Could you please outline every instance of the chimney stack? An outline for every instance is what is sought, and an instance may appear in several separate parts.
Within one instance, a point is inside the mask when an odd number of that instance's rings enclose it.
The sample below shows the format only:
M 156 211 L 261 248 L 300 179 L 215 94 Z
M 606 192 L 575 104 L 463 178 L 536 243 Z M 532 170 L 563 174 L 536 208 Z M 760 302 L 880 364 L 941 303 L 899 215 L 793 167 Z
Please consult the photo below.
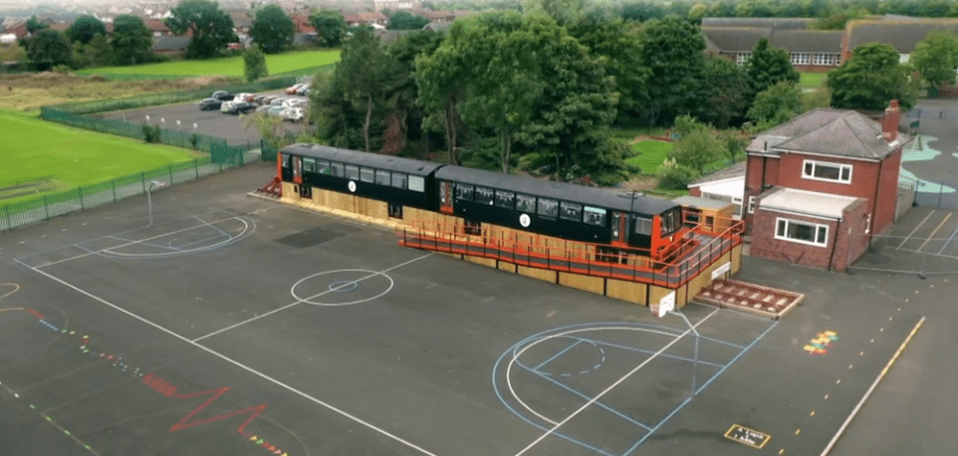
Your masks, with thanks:
M 898 130 L 901 117 L 898 100 L 891 100 L 889 105 L 885 110 L 884 116 L 882 120 L 882 135 L 885 140 L 890 143 L 896 141 L 898 134 Z

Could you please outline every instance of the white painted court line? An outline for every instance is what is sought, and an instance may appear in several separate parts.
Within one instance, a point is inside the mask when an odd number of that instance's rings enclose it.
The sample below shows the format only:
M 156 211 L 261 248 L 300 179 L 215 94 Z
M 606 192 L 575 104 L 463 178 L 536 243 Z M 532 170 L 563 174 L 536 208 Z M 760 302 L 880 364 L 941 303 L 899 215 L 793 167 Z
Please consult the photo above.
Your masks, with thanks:
M 927 220 L 930 216 L 934 214 L 935 210 L 933 209 L 915 228 L 901 243 L 895 250 L 900 250 L 903 245 L 908 241 Z
M 338 414 L 407 446 L 425 455 L 432 456 L 436 455 L 420 447 L 329 404 L 292 387 L 213 350 L 192 341 L 187 338 L 109 302 L 48 273 L 19 261 L 14 260 L 22 265 L 63 285 L 95 300 L 173 337 L 221 359 L 242 369 L 285 389 Z
M 691 328 L 676 336 L 675 339 L 666 345 L 614 383 L 594 397 L 589 401 L 530 444 L 514 456 L 520 456 L 532 448 L 547 437 L 555 432 L 560 427 L 569 421 L 627 379 L 632 375 L 691 332 Z M 720 309 L 716 308 L 709 314 L 701 320 L 695 323 L 693 327 L 696 328 L 717 313 Z
M 36 266 L 37 268 L 50 266 L 100 253 L 114 249 L 136 244 L 183 232 L 205 227 L 207 225 L 199 225 L 162 234 L 155 236 L 110 247 L 93 251 L 89 251 L 86 253 L 70 257 Z M 218 223 L 235 219 L 242 220 L 239 216 L 235 216 L 229 218 L 216 221 L 211 223 Z M 15 260 L 26 267 L 35 268 L 26 264 L 18 260 Z M 88 250 L 78 245 L 76 246 L 82 249 Z
M 412 263 L 428 257 L 435 253 L 430 253 L 389 268 L 340 285 L 306 298 L 297 300 L 291 303 L 258 316 L 250 318 L 246 320 L 208 334 L 192 340 L 194 343 L 207 338 L 238 327 L 281 311 L 295 306 L 302 303 L 335 291 L 370 278 Z
M 952 213 L 948 213 L 946 216 L 930 235 L 922 244 L 918 249 L 918 251 L 922 251 L 927 244 L 947 221 L 951 217 Z

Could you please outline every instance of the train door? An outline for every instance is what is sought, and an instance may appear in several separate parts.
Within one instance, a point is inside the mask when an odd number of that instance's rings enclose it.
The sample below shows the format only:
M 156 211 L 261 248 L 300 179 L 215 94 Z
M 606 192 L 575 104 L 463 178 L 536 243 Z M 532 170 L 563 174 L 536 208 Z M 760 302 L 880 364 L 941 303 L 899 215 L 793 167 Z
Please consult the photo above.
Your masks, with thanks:
M 619 246 L 628 246 L 628 218 L 626 213 L 620 212 L 613 212 L 610 220 L 611 238 L 611 244 Z
M 292 156 L 292 160 L 293 162 L 292 166 L 293 176 L 293 182 L 296 184 L 302 184 L 302 157 L 296 156 Z
M 441 181 L 439 189 L 440 207 L 440 212 L 451 214 L 453 213 L 453 183 L 446 181 Z

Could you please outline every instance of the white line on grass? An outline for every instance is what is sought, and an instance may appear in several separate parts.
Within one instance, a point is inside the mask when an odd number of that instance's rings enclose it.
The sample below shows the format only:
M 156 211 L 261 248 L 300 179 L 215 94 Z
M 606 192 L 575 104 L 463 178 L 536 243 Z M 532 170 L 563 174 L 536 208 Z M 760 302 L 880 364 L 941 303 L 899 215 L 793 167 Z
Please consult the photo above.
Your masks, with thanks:
M 63 285 L 95 300 L 171 336 L 219 358 L 242 369 L 330 410 L 366 427 L 420 452 L 425 455 L 432 456 L 436 455 L 420 447 L 329 404 L 281 382 L 269 376 L 189 339 L 153 322 L 124 309 L 48 273 L 26 264 L 18 260 L 14 260 L 22 265 Z
M 384 273 L 412 263 L 433 255 L 433 252 L 376 273 L 371 274 L 352 281 L 347 282 L 312 296 L 295 301 L 291 303 L 258 316 L 250 318 L 246 320 L 208 334 L 192 340 L 194 343 L 207 338 L 224 332 L 246 324 L 253 321 L 260 319 L 310 300 L 341 289 L 365 280 L 375 276 L 383 275 Z
M 617 381 L 604 390 L 541 436 L 517 453 L 515 456 L 519 456 L 525 453 L 547 437 L 552 434 L 560 427 L 566 423 L 597 401 L 603 396 L 620 384 L 626 380 L 632 375 L 691 332 L 692 328 L 676 336 L 674 340 L 667 344 Z M 716 308 L 709 314 L 697 323 L 692 326 L 696 329 L 699 325 L 707 320 L 721 309 Z

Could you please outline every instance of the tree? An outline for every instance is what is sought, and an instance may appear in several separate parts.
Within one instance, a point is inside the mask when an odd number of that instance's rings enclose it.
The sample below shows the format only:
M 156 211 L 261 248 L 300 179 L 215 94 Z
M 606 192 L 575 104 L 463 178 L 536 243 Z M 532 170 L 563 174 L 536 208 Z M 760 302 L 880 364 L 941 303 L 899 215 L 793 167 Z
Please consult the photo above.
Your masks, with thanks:
M 832 92 L 832 108 L 844 109 L 883 110 L 892 99 L 897 99 L 903 111 L 911 109 L 917 101 L 917 81 L 911 79 L 909 68 L 900 64 L 898 52 L 892 45 L 874 42 L 862 45 L 855 49 L 852 56 L 838 68 L 830 71 L 827 77 L 827 86 Z
M 334 9 L 324 9 L 311 13 L 309 17 L 310 22 L 317 32 L 317 39 L 320 45 L 331 47 L 335 47 L 340 46 L 346 34 L 347 25 L 343 17 L 340 12 Z
M 429 20 L 422 16 L 414 15 L 406 11 L 398 11 L 393 14 L 387 28 L 391 30 L 419 30 L 429 24 Z
M 700 175 L 705 171 L 706 166 L 714 162 L 725 155 L 726 148 L 724 142 L 720 140 L 712 129 L 707 128 L 693 130 L 676 143 L 670 154 L 677 165 L 694 170 Z
M 909 61 L 921 75 L 928 84 L 935 90 L 943 83 L 954 83 L 956 78 L 955 68 L 958 67 L 958 38 L 952 30 L 933 30 L 917 45 Z
M 568 27 L 579 24 L 584 13 L 586 2 L 583 0 L 524 0 L 522 4 L 524 13 L 535 15 L 540 14 L 550 16 L 561 26 Z
M 443 35 L 427 31 L 417 31 L 406 34 L 388 45 L 386 51 L 397 64 L 387 95 L 390 112 L 387 116 L 382 153 L 397 153 L 404 149 L 413 132 L 422 141 L 424 150 L 428 150 L 428 133 L 423 129 L 424 112 L 415 78 L 415 65 L 418 56 L 432 54 L 442 43 Z
M 35 15 L 29 18 L 26 24 L 26 28 L 28 33 L 32 35 L 41 30 L 47 29 L 50 26 L 47 23 L 39 21 Z
M 239 41 L 233 30 L 234 26 L 232 18 L 225 12 L 219 8 L 218 3 L 208 0 L 182 0 L 179 5 L 170 11 L 171 17 L 166 20 L 166 25 L 174 34 L 183 34 L 188 31 L 192 33 L 192 37 L 188 46 L 186 56 L 188 58 L 208 58 L 218 55 L 229 43 Z
M 643 67 L 641 62 L 642 42 L 636 34 L 630 33 L 625 22 L 620 20 L 595 23 L 584 23 L 569 29 L 569 33 L 588 49 L 589 55 L 603 59 L 606 74 L 613 77 L 618 98 L 617 110 L 620 117 L 638 117 L 642 106 L 646 104 L 647 86 L 650 74 L 647 68 Z
M 450 164 L 459 164 L 456 150 L 460 142 L 459 131 L 462 123 L 458 107 L 465 97 L 467 84 L 466 79 L 469 72 L 469 65 L 463 58 L 460 49 L 468 45 L 467 38 L 466 22 L 458 22 L 453 24 L 449 31 L 449 36 L 435 51 L 421 55 L 416 60 L 416 82 L 419 93 L 419 100 L 426 112 L 425 124 L 441 121 L 444 129 Z
M 749 79 L 747 74 L 742 67 L 724 58 L 716 56 L 707 56 L 705 65 L 703 81 L 707 81 L 704 102 L 707 107 L 697 116 L 702 120 L 711 124 L 720 130 L 733 125 L 739 125 L 743 120 L 753 95 Z
M 754 94 L 764 91 L 769 87 L 783 81 L 799 82 L 800 76 L 791 64 L 788 52 L 783 49 L 770 47 L 766 38 L 761 38 L 753 50 L 745 65 L 745 69 L 749 79 Z
M 110 44 L 115 54 L 116 63 L 123 65 L 134 65 L 152 60 L 153 56 L 152 52 L 153 38 L 151 31 L 147 28 L 139 16 L 131 15 L 120 15 L 115 18 L 113 35 Z
M 22 62 L 27 60 L 28 56 L 26 51 L 23 47 L 16 43 L 12 43 L 9 45 L 0 45 L 0 62 Z
M 284 122 L 281 117 L 269 115 L 265 113 L 255 113 L 241 115 L 241 120 L 245 129 L 256 128 L 265 142 L 275 150 L 279 149 L 293 143 L 293 140 L 285 129 Z
M 275 53 L 281 51 L 293 42 L 295 31 L 295 27 L 292 20 L 277 4 L 271 4 L 266 6 L 257 12 L 251 28 L 249 34 L 253 41 L 259 45 L 263 52 L 270 53 Z
M 244 72 L 247 82 L 253 82 L 268 75 L 268 71 L 265 56 L 258 44 L 253 44 L 252 46 L 243 52 L 244 68 Z
M 797 85 L 789 81 L 782 81 L 770 87 L 757 95 L 754 102 L 746 115 L 753 124 L 771 127 L 786 122 L 800 113 L 801 105 L 800 99 L 801 91 Z
M 704 68 L 704 56 L 705 42 L 699 28 L 683 19 L 675 16 L 671 16 L 649 22 L 643 30 L 641 60 L 642 66 L 650 70 L 645 110 L 647 121 L 651 124 L 670 123 L 675 116 L 686 113 L 698 113 L 702 103 L 704 86 L 701 79 Z
M 87 45 L 79 42 L 74 42 L 74 67 L 78 68 L 102 66 L 108 65 L 112 63 L 113 55 L 112 48 L 106 38 L 103 34 L 96 34 Z
M 76 19 L 66 32 L 71 41 L 87 44 L 92 40 L 95 35 L 100 34 L 107 35 L 105 24 L 93 16 L 89 15 L 82 15 Z
M 42 71 L 50 69 L 59 65 L 70 65 L 72 62 L 72 48 L 69 40 L 62 32 L 55 30 L 45 29 L 39 31 L 30 39 L 27 51 L 28 56 L 31 62 L 37 69 Z
M 387 90 L 389 78 L 393 73 L 395 62 L 385 51 L 380 39 L 371 27 L 363 26 L 346 41 L 336 68 L 337 77 L 342 78 L 347 96 L 354 103 L 365 104 L 366 110 L 363 132 L 365 141 L 365 151 L 371 151 L 370 129 L 373 113 L 376 103 Z

